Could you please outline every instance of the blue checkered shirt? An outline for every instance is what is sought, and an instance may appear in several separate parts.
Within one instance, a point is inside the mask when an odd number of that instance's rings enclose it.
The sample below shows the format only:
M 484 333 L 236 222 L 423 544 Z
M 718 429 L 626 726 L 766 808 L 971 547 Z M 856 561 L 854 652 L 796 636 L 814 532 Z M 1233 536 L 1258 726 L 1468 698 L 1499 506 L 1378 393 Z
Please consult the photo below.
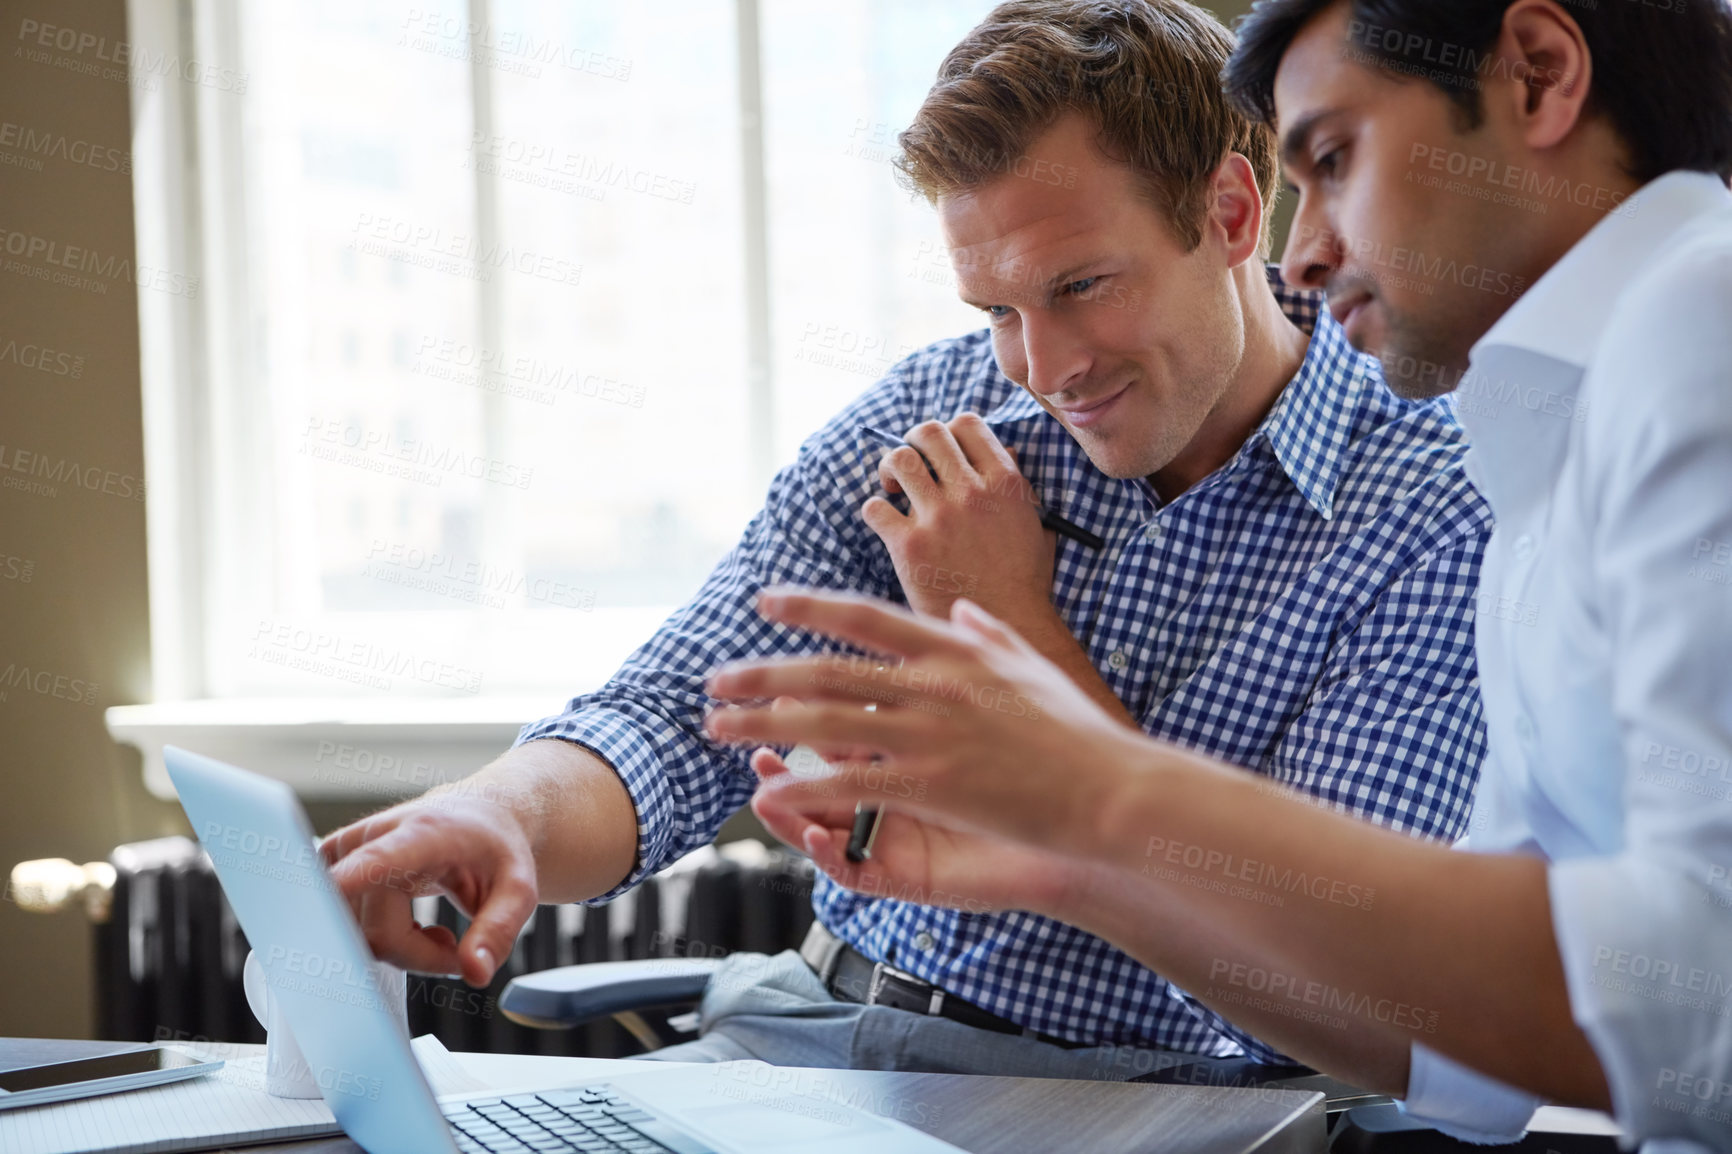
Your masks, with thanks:
M 1443 839 L 1462 833 L 1485 744 L 1474 654 L 1475 587 L 1493 515 L 1463 474 L 1464 439 L 1448 401 L 1406 402 L 1387 391 L 1376 360 L 1354 353 L 1315 295 L 1288 290 L 1270 270 L 1284 310 L 1312 335 L 1306 360 L 1264 421 L 1228 463 L 1167 505 L 1141 479 L 1115 480 L 1096 470 L 1067 431 L 997 369 L 985 331 L 935 344 L 908 357 L 813 436 L 774 481 L 764 507 L 699 590 L 599 691 L 572 699 L 564 713 L 526 726 L 518 742 L 554 737 L 585 745 L 616 767 L 636 807 L 639 825 L 636 868 L 608 899 L 708 841 L 755 789 L 745 752 L 712 744 L 702 733 L 705 675 L 731 658 L 814 652 L 816 640 L 764 622 L 750 607 L 755 590 L 782 583 L 854 590 L 903 602 L 889 553 L 858 513 L 877 487 L 876 451 L 862 452 L 860 424 L 895 430 L 978 411 L 1017 455 L 1046 506 L 1107 539 L 1100 552 L 1060 539 L 1052 599 L 1102 676 L 1149 734 L 1243 765 L 1391 828 Z M 818 919 L 867 957 L 892 963 L 1012 1022 L 1072 1041 L 1274 1059 L 1279 1056 L 1114 947 L 1080 930 L 1023 911 L 978 916 L 852 893 L 821 877 L 813 898 Z

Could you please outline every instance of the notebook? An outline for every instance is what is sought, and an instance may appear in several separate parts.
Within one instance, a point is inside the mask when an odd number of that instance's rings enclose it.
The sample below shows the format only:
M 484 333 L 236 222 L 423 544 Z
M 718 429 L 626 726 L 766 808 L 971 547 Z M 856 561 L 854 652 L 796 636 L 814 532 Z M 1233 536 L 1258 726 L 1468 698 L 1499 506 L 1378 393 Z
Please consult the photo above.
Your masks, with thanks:
M 225 1058 L 226 1066 L 211 1075 L 160 1087 L 0 1113 L 0 1150 L 14 1154 L 160 1154 L 339 1134 L 341 1130 L 323 1099 L 276 1098 L 264 1091 L 264 1051 L 236 1059 L 232 1046 L 170 1045 L 193 1056 Z M 413 1050 L 436 1095 L 484 1092 L 491 1088 L 468 1073 L 432 1034 L 413 1040 Z

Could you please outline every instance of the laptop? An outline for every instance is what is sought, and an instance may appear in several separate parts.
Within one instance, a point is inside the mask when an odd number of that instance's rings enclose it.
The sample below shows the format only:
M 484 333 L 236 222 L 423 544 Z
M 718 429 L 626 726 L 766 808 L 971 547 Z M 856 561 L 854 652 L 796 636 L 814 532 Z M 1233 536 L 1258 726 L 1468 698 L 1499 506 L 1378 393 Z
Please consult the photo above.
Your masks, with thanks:
M 957 1148 L 899 1122 L 840 1102 L 775 1093 L 776 1079 L 743 1077 L 741 1064 L 651 1066 L 534 1094 L 458 1096 L 436 1099 L 411 1050 L 406 1032 L 372 987 L 371 953 L 347 904 L 324 866 L 304 811 L 288 785 L 170 746 L 165 761 L 182 805 L 207 853 L 335 1120 L 368 1154 L 516 1154 L 520 1151 L 617 1151 L 701 1154 L 823 1150 L 828 1154 L 956 1154 Z

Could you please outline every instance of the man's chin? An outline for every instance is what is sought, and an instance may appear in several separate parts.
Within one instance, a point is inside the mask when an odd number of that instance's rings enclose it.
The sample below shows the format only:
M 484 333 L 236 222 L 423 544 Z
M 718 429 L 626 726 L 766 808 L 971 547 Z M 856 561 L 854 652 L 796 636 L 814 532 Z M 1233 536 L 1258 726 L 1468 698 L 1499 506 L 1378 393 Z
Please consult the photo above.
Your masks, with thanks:
M 1146 418 L 1143 423 L 1153 430 L 1142 436 L 1120 425 L 1110 434 L 1072 427 L 1055 414 L 1051 414 L 1077 444 L 1097 470 L 1110 478 L 1122 480 L 1144 478 L 1167 467 L 1183 447 L 1163 444 L 1162 431 L 1171 432 L 1171 422 L 1155 417 Z
M 1090 443 L 1082 438 L 1077 438 L 1095 468 L 1108 477 L 1120 480 L 1143 478 L 1157 472 L 1167 464 L 1170 459 L 1158 459 L 1160 455 L 1126 453 L 1114 451 L 1117 447 Z
M 1366 342 L 1370 347 L 1359 350 L 1377 357 L 1386 385 L 1399 397 L 1410 400 L 1425 400 L 1454 391 L 1467 371 L 1467 354 L 1441 348 L 1436 341 L 1411 339 L 1414 334 L 1401 325 L 1393 325 L 1379 340 L 1376 334 Z
M 1458 366 L 1440 359 L 1409 354 L 1386 351 L 1378 355 L 1384 379 L 1390 390 L 1399 397 L 1409 400 L 1425 400 L 1453 392 L 1459 384 L 1466 371 L 1466 364 Z

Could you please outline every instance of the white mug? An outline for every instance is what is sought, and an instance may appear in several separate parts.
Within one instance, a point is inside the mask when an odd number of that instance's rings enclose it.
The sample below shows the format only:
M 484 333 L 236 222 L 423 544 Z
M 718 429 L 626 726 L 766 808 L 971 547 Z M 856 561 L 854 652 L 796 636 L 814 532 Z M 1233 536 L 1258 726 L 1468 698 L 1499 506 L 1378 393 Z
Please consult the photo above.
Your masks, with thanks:
M 318 1081 L 302 1054 L 283 1013 L 281 1001 L 272 995 L 256 953 L 250 952 L 243 967 L 243 987 L 249 1007 L 266 1032 L 266 1091 L 275 1096 L 289 1098 L 320 1098 L 321 1092 Z M 375 960 L 371 964 L 374 985 L 407 1036 L 406 972 L 385 962 Z

